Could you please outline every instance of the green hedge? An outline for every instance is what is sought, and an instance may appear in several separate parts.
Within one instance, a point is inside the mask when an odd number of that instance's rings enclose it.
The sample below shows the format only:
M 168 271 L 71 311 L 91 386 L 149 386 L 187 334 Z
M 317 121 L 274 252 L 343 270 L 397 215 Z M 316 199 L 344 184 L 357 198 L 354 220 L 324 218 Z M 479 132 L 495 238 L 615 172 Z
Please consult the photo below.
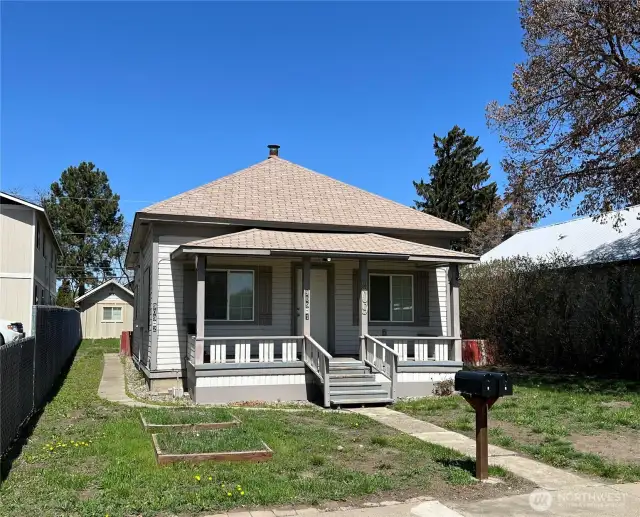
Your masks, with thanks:
M 535 260 L 525 257 L 504 261 L 495 261 L 465 268 L 461 274 L 461 325 L 464 338 L 486 338 L 493 350 L 495 361 L 530 367 L 640 378 L 640 264 L 627 263 L 584 266 L 575 265 L 568 257 L 554 256 L 544 260 Z

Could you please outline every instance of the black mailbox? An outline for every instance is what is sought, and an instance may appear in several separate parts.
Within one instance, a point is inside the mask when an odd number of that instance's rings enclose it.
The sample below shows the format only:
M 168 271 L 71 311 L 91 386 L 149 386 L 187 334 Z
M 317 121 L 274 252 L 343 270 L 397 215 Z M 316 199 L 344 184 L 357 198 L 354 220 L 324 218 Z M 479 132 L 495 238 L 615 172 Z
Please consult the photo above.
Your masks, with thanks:
M 513 389 L 511 380 L 507 374 L 502 372 L 491 372 L 491 375 L 496 379 L 497 385 L 497 397 L 508 396 L 513 395 Z
M 513 390 L 511 381 L 506 373 L 481 371 L 458 371 L 455 376 L 455 390 L 460 392 L 467 402 L 474 408 L 476 415 L 476 477 L 481 480 L 488 479 L 488 410 L 498 398 L 507 395 L 512 395 Z
M 511 381 L 506 373 L 481 371 L 458 371 L 455 376 L 455 390 L 468 395 L 486 398 L 495 398 L 513 394 Z
M 455 376 L 455 390 L 469 395 L 487 398 L 497 397 L 497 385 L 490 372 L 478 371 L 458 371 Z

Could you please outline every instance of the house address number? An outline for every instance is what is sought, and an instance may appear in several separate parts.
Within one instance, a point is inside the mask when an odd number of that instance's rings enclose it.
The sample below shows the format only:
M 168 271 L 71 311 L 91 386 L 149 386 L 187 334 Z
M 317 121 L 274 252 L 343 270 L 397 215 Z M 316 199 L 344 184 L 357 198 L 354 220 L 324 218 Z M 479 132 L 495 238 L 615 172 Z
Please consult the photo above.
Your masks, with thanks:
M 157 303 L 153 303 L 152 306 L 152 330 L 153 332 L 157 332 Z
M 368 313 L 368 291 L 366 290 L 362 290 L 361 293 L 361 300 L 362 315 L 366 316 Z
M 310 290 L 306 289 L 305 291 L 304 289 L 304 319 L 308 321 L 310 318 Z

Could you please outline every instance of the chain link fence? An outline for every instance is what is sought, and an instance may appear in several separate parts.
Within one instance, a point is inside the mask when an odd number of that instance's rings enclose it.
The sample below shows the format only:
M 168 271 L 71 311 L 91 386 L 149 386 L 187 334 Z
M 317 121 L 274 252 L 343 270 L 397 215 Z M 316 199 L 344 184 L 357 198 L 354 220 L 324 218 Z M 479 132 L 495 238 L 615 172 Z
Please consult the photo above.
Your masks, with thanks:
M 57 307 L 33 306 L 33 336 L 12 342 L 0 347 L 0 456 L 6 452 L 21 428 L 38 409 L 42 406 L 64 367 L 80 342 L 81 338 L 80 315 L 76 310 Z

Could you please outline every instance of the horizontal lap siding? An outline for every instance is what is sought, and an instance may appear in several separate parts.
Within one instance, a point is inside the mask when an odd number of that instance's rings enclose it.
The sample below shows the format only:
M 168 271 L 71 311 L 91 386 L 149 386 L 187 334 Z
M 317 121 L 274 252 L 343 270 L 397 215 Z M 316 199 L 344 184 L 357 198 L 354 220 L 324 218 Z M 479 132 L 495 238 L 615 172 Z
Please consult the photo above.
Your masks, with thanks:
M 205 336 L 260 336 L 277 335 L 286 336 L 291 334 L 291 316 L 292 306 L 291 293 L 292 289 L 291 285 L 292 277 L 291 261 L 287 259 L 241 259 L 217 258 L 212 260 L 212 263 L 235 268 L 267 266 L 272 268 L 272 325 L 246 324 L 225 324 L 205 322 Z M 254 298 L 257 302 L 257 278 L 256 278 Z M 257 321 L 257 303 L 254 308 L 255 317 Z M 195 284 L 193 288 L 195 294 Z
M 157 368 L 161 370 L 181 368 L 186 353 L 187 333 L 188 323 L 195 324 L 196 314 L 196 281 L 195 270 L 185 270 L 184 263 L 171 262 L 170 254 L 181 244 L 194 240 L 194 237 L 160 236 L 158 258 L 158 347 Z M 210 264 L 236 268 L 266 266 L 272 267 L 272 325 L 246 324 L 205 324 L 205 336 L 289 335 L 291 331 L 291 260 L 223 257 L 208 260 Z
M 158 236 L 158 292 L 157 323 L 158 327 L 157 346 L 157 357 L 156 366 L 158 370 L 179 369 L 183 366 L 183 359 L 186 353 L 187 330 L 183 315 L 184 264 L 172 261 L 170 255 L 179 245 L 194 240 L 194 237 L 176 236 Z
M 358 326 L 353 324 L 353 270 L 359 267 L 358 261 L 335 261 L 335 268 L 336 287 L 335 285 L 336 301 L 335 328 L 336 329 L 335 348 L 336 355 L 357 355 L 359 351 Z M 429 270 L 428 292 L 429 326 L 423 327 L 410 325 L 404 326 L 389 325 L 381 323 L 369 323 L 369 330 L 372 335 L 381 334 L 382 329 L 386 329 L 388 335 L 416 336 L 420 334 L 435 335 L 446 335 L 447 329 L 447 311 L 446 307 L 447 273 L 447 268 L 439 268 Z M 380 270 L 386 271 L 413 272 L 417 271 L 415 266 L 404 263 L 369 261 L 369 269 L 373 271 Z

